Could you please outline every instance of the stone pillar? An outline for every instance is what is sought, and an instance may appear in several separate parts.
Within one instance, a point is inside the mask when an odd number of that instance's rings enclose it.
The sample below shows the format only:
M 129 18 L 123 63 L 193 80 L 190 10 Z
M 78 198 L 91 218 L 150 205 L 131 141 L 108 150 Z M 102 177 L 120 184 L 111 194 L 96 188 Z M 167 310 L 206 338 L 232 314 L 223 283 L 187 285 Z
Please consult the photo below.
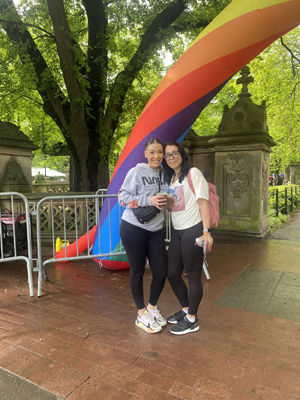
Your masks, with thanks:
M 27 193 L 32 191 L 31 162 L 33 155 L 32 151 L 38 149 L 26 135 L 20 131 L 20 130 L 15 124 L 0 121 L 0 191 L 5 192 L 13 191 L 16 192 Z
M 291 183 L 293 184 L 300 185 L 300 162 L 294 162 L 290 164 L 291 174 Z
M 44 175 L 39 173 L 34 177 L 34 192 L 37 193 L 47 193 L 47 181 Z
M 200 137 L 191 129 L 185 138 L 182 142 L 183 147 L 189 156 L 190 165 L 194 166 L 201 170 L 204 176 L 209 183 L 215 184 L 215 153 L 214 146 L 210 145 L 209 142 L 210 139 L 214 138 L 214 136 L 204 136 Z
M 259 105 L 254 104 L 248 91 L 248 85 L 254 80 L 249 75 L 249 67 L 244 67 L 241 72 L 241 77 L 237 80 L 237 84 L 242 84 L 242 91 L 239 95 L 239 100 L 230 108 L 225 105 L 222 119 L 217 134 L 213 136 L 199 137 L 191 130 L 182 143 L 189 156 L 191 164 L 200 169 L 208 181 L 216 185 L 220 206 L 220 218 L 218 227 L 214 229 L 214 236 L 226 238 L 261 241 L 269 235 L 268 220 L 269 158 L 272 147 L 276 144 L 269 134 L 266 119 L 266 102 Z M 300 181 L 300 163 L 293 163 L 299 165 L 298 177 Z
M 290 166 L 289 166 L 285 168 L 284 173 L 284 183 L 288 182 L 290 179 Z
M 215 182 L 220 200 L 220 219 L 218 227 L 215 232 L 217 236 L 230 237 L 237 239 L 262 240 L 269 235 L 268 220 L 268 194 L 269 156 L 272 147 L 276 144 L 268 133 L 268 128 L 266 122 L 266 106 L 264 101 L 261 105 L 254 104 L 251 99 L 247 87 L 249 83 L 254 81 L 249 75 L 249 68 L 245 66 L 242 70 L 242 77 L 236 82 L 242 84 L 243 88 L 238 101 L 230 108 L 224 107 L 223 117 L 216 137 L 209 140 L 209 144 L 214 145 L 215 153 Z
M 225 237 L 229 236 L 236 239 L 244 238 L 262 240 L 265 236 L 269 234 L 268 221 L 268 191 L 269 161 L 270 146 L 265 143 L 254 144 L 223 146 L 216 149 L 215 181 L 219 197 L 220 215 L 220 219 L 216 234 Z

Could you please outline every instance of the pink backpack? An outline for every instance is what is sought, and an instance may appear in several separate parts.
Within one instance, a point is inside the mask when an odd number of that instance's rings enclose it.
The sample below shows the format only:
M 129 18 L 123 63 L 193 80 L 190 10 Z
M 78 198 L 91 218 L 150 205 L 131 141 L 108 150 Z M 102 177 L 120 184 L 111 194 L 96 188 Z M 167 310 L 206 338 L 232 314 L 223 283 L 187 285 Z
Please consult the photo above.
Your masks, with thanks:
M 217 227 L 219 219 L 219 196 L 217 196 L 216 190 L 216 186 L 210 183 L 208 183 L 209 191 L 209 203 L 210 219 L 210 223 L 211 227 Z M 194 186 L 191 177 L 191 168 L 187 176 L 187 180 L 191 190 L 192 190 L 193 194 L 195 194 Z

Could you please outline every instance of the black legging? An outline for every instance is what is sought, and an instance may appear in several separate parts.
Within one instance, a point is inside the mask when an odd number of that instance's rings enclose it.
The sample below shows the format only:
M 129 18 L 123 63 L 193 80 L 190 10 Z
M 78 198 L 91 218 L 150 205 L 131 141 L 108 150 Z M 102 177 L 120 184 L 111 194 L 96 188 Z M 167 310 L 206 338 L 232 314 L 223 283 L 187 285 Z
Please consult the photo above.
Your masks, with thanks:
M 168 279 L 174 292 L 180 303 L 182 308 L 189 307 L 188 313 L 191 315 L 197 315 L 198 308 L 203 296 L 203 289 L 201 277 L 203 262 L 203 249 L 195 244 L 195 239 L 203 235 L 203 227 L 202 222 L 190 228 L 182 230 L 173 230 L 168 253 Z M 185 270 L 189 285 L 189 294 L 186 285 L 182 278 L 183 268 Z
M 162 230 L 154 232 L 148 231 L 142 228 L 133 225 L 123 220 L 121 220 L 120 235 L 126 252 L 130 266 L 130 287 L 132 295 L 138 310 L 145 308 L 143 286 L 143 277 L 145 270 L 145 259 L 148 258 L 152 274 L 152 281 L 150 291 L 149 303 L 154 306 L 156 305 L 165 283 L 167 268 L 167 260 L 164 236 Z

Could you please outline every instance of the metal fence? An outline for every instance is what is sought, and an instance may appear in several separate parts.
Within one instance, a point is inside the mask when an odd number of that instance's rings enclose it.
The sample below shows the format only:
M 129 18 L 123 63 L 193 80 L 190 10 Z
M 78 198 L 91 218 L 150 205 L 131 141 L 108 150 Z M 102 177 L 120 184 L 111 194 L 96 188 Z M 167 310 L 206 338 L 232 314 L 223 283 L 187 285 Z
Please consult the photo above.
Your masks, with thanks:
M 25 209 L 24 218 L 26 225 L 26 238 L 27 252 L 26 256 L 18 254 L 18 234 L 16 225 L 12 223 L 11 236 L 11 246 L 14 252 L 7 254 L 8 228 L 4 221 L 0 224 L 0 261 L 26 260 L 27 264 L 28 277 L 30 296 L 34 296 L 32 272 L 38 271 L 38 296 L 42 296 L 42 279 L 48 280 L 46 265 L 50 263 L 95 258 L 102 258 L 126 254 L 121 241 L 116 250 L 112 246 L 112 231 L 119 230 L 121 222 L 121 208 L 118 204 L 117 226 L 115 218 L 112 226 L 112 222 L 110 212 L 112 208 L 112 202 L 116 204 L 117 195 L 107 195 L 105 189 L 99 189 L 95 195 L 69 195 L 45 197 L 39 201 L 37 205 L 32 205 L 24 195 L 17 193 L 0 193 L 0 203 L 10 210 L 11 219 L 15 221 L 16 216 L 20 215 L 19 209 Z M 108 211 L 108 234 L 109 249 L 106 245 L 106 251 L 101 251 L 103 248 L 101 240 L 101 218 L 100 211 L 106 199 Z M 51 245 L 52 255 L 43 260 L 42 241 L 43 231 L 45 227 L 45 210 L 47 210 L 47 228 L 51 235 Z M 31 218 L 35 219 L 37 242 L 37 259 L 33 259 L 32 252 L 32 241 Z M 165 227 L 165 239 L 167 248 L 171 238 L 171 220 L 170 213 L 166 210 Z M 57 250 L 58 231 L 61 241 L 64 245 L 61 252 Z M 207 279 L 210 279 L 207 269 L 208 265 L 204 258 L 203 266 Z M 93 254 L 91 249 L 93 244 L 98 246 L 99 251 Z M 37 261 L 37 267 L 33 268 L 33 260 Z M 4 215 L 1 206 L 0 208 L 0 217 Z M 67 244 L 72 241 L 72 250 Z M 89 234 L 94 230 L 93 237 Z M 94 235 L 98 235 L 95 242 Z
M 268 214 L 268 218 L 275 214 L 277 218 L 280 212 L 284 214 L 289 214 L 289 208 L 291 212 L 295 208 L 293 207 L 298 205 L 298 200 L 297 196 L 298 194 L 299 188 L 290 186 L 290 188 L 286 187 L 282 189 L 276 189 L 275 193 L 269 193 L 269 205 L 274 211 Z M 272 201 L 274 197 L 275 201 Z
M 30 296 L 34 297 L 33 280 L 32 276 L 33 268 L 32 244 L 31 219 L 28 200 L 24 195 L 14 192 L 5 192 L 0 194 L 0 217 L 1 221 L 0 228 L 0 262 L 12 262 L 20 260 L 26 261 Z M 40 274 L 38 282 L 38 290 L 41 294 L 42 284 L 42 278 Z M 23 213 L 17 212 L 21 201 L 25 212 Z M 24 249 L 20 249 L 21 245 Z M 19 253 L 25 253 L 25 255 Z
M 95 201 L 91 198 L 87 203 L 84 197 L 76 201 L 76 209 L 73 200 L 68 201 L 68 198 L 72 199 L 72 196 L 77 194 L 60 194 L 59 196 L 56 194 L 47 196 L 51 196 L 51 201 L 44 201 L 45 196 L 40 197 L 36 202 L 29 202 L 30 208 L 32 215 L 32 219 L 34 238 L 37 234 L 37 228 L 36 209 L 39 202 L 43 201 L 39 214 L 41 235 L 43 244 L 51 243 L 53 235 L 57 237 L 63 237 L 63 225 L 64 217 L 67 221 L 67 229 L 69 237 L 69 240 L 75 240 L 75 233 L 76 229 L 74 217 L 76 213 L 79 223 L 77 225 L 79 237 L 86 233 L 86 219 L 88 214 L 90 221 L 90 223 L 95 225 L 97 221 L 96 218 Z M 61 196 L 65 196 L 65 208 L 62 207 Z
M 101 258 L 126 254 L 121 242 L 117 251 L 112 248 L 112 222 L 110 217 L 111 203 L 118 195 L 96 195 L 84 195 L 64 196 L 46 197 L 38 203 L 35 213 L 36 216 L 38 264 L 39 269 L 44 272 L 44 278 L 48 280 L 46 265 L 53 262 L 57 262 L 95 258 Z M 48 208 L 49 220 L 52 226 L 52 238 L 51 242 L 52 252 L 52 256 L 43 262 L 42 256 L 42 235 L 41 214 L 45 203 L 49 204 Z M 101 252 L 101 233 L 100 229 L 101 223 L 100 210 L 106 198 L 108 205 L 108 224 L 109 246 L 109 251 Z M 56 246 L 57 238 L 54 227 L 55 216 L 56 208 L 59 201 L 60 203 L 59 207 L 62 209 L 60 225 L 61 223 L 62 240 L 65 246 L 60 253 L 60 257 L 57 258 L 57 250 Z M 89 213 L 86 213 L 86 217 L 84 223 L 84 227 L 82 226 L 83 220 L 81 215 L 79 219 L 77 203 L 85 202 L 87 211 L 90 200 L 93 200 L 94 204 L 95 215 L 91 219 Z M 68 211 L 71 203 L 73 204 L 72 227 L 72 239 L 75 231 L 75 240 L 72 244 L 72 256 L 70 256 L 71 247 L 68 249 L 67 243 L 70 242 L 70 223 Z M 96 254 L 91 254 L 91 247 L 93 243 L 89 234 L 94 227 L 97 240 L 94 244 L 98 244 L 99 250 Z M 114 226 L 115 230 L 120 228 L 121 218 L 121 207 L 118 205 L 119 212 L 118 227 Z M 85 244 L 79 242 L 80 237 L 83 230 L 87 233 L 84 240 Z M 84 254 L 82 248 L 86 249 Z M 97 221 L 97 225 L 95 227 L 95 221 Z
M 37 225 L 38 266 L 43 271 L 45 280 L 48 280 L 46 265 L 50 263 L 93 258 L 102 258 L 127 254 L 120 240 L 120 246 L 116 250 L 112 248 L 112 222 L 110 217 L 111 203 L 112 199 L 117 197 L 117 195 L 105 195 L 106 189 L 99 189 L 95 195 L 62 196 L 48 197 L 44 198 L 38 203 L 36 213 Z M 84 230 L 88 232 L 94 227 L 96 220 L 97 228 L 97 237 L 99 252 L 91 255 L 91 245 L 88 233 L 86 238 L 86 245 L 87 249 L 85 253 L 82 253 L 78 242 L 79 236 L 79 232 L 82 232 L 82 216 L 78 219 L 77 210 L 77 202 L 86 202 L 86 208 L 88 211 L 88 200 L 93 199 L 95 203 L 93 218 L 87 213 Z M 41 234 L 42 228 L 40 217 L 41 216 L 44 202 L 48 204 L 48 219 L 53 227 L 52 230 L 52 256 L 43 262 L 42 258 L 42 238 Z M 108 205 L 108 220 L 109 228 L 108 232 L 109 238 L 109 252 L 101 252 L 101 231 L 100 233 L 101 220 L 100 211 L 106 198 Z M 57 206 L 62 210 L 62 217 L 60 224 L 63 232 L 62 239 L 65 246 L 58 259 L 55 245 L 57 238 L 55 235 L 54 223 Z M 69 209 L 71 200 L 75 203 L 71 207 L 74 211 L 72 223 L 71 224 L 73 231 L 75 227 L 75 241 L 72 243 L 74 256 L 69 256 L 67 246 L 71 233 L 68 227 L 70 223 L 66 208 Z M 166 209 L 165 227 L 165 235 L 166 249 L 168 249 L 168 244 L 170 243 L 172 226 L 171 219 L 171 215 Z M 203 269 L 207 279 L 211 279 L 207 270 L 208 264 L 204 254 Z M 121 208 L 118 204 L 119 215 L 118 222 L 118 226 L 113 228 L 119 231 L 121 222 Z

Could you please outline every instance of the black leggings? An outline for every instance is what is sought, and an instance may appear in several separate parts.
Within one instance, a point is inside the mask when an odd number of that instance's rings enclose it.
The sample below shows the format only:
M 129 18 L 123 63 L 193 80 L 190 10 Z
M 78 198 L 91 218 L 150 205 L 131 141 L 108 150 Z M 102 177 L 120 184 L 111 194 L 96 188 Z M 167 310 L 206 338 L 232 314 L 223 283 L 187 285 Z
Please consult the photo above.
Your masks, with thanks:
M 154 232 L 148 231 L 142 228 L 133 225 L 123 220 L 121 220 L 120 235 L 126 252 L 130 266 L 130 287 L 132 295 L 138 310 L 145 308 L 143 286 L 143 277 L 145 270 L 145 259 L 148 258 L 152 274 L 152 280 L 150 290 L 149 303 L 154 306 L 156 305 L 165 283 L 167 271 L 167 260 L 164 236 L 162 230 Z
M 202 222 L 190 228 L 182 230 L 173 230 L 168 253 L 168 279 L 174 292 L 180 303 L 182 308 L 189 307 L 188 313 L 191 315 L 197 315 L 198 308 L 203 296 L 203 289 L 201 277 L 203 262 L 203 249 L 195 244 L 195 239 L 203 235 L 203 227 Z M 185 270 L 189 285 L 189 294 L 186 285 L 182 278 L 183 268 Z

